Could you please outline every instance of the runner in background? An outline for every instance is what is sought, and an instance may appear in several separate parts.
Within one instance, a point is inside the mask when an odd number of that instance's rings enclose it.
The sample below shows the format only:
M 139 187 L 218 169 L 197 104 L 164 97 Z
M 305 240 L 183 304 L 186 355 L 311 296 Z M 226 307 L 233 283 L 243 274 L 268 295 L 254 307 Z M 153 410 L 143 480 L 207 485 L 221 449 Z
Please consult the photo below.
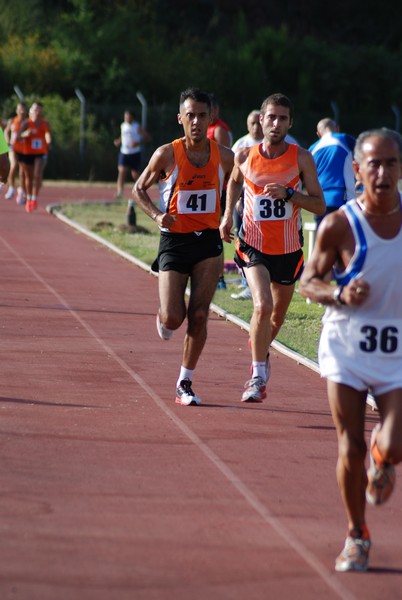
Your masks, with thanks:
M 114 145 L 120 147 L 118 159 L 118 168 L 117 189 L 115 199 L 124 199 L 124 184 L 130 172 L 134 184 L 140 175 L 142 162 L 142 152 L 143 144 L 149 142 L 151 138 L 147 131 L 136 120 L 133 111 L 127 109 L 124 113 L 124 119 L 121 125 L 121 132 L 119 137 L 114 140 Z M 127 224 L 130 231 L 136 232 L 136 213 L 133 199 L 128 200 L 127 215 Z
M 253 312 L 250 324 L 250 342 L 252 354 L 252 377 L 245 383 L 242 402 L 261 402 L 266 396 L 266 387 L 270 374 L 269 351 L 270 345 L 277 335 L 285 319 L 294 291 L 296 281 L 301 273 L 304 262 L 300 232 L 301 214 L 302 209 L 319 214 L 325 211 L 325 204 L 314 161 L 309 151 L 286 141 L 286 136 L 293 123 L 293 105 L 287 96 L 277 93 L 266 98 L 262 104 L 260 119 L 264 138 L 261 144 L 240 150 L 235 156 L 235 164 L 228 186 L 227 204 L 220 228 L 222 239 L 228 243 L 232 241 L 233 209 L 244 187 L 244 211 L 242 225 L 237 239 L 235 260 L 246 276 L 253 297 Z
M 154 153 L 148 165 L 134 186 L 133 195 L 137 203 L 160 227 L 161 234 L 157 265 L 159 272 L 159 290 L 160 306 L 156 320 L 158 335 L 167 342 L 187 317 L 187 328 L 184 340 L 182 363 L 176 385 L 176 402 L 183 405 L 200 404 L 201 400 L 192 389 L 193 375 L 207 338 L 207 325 L 210 305 L 217 286 L 221 266 L 222 244 L 219 232 L 219 224 L 221 212 L 220 203 L 223 184 L 231 172 L 233 165 L 233 151 L 206 137 L 211 113 L 211 102 L 209 94 L 196 88 L 189 88 L 180 94 L 178 121 L 184 131 L 184 136 L 158 148 Z M 158 209 L 147 192 L 155 182 L 159 183 L 160 203 Z M 186 288 L 190 282 L 190 297 L 186 306 Z
M 16 199 L 18 204 L 23 204 L 25 201 L 25 177 L 23 169 L 19 168 L 20 157 L 24 149 L 24 142 L 20 140 L 17 140 L 17 135 L 22 123 L 28 118 L 28 110 L 26 105 L 22 102 L 19 102 L 16 108 L 16 115 L 8 120 L 6 127 L 4 131 L 5 137 L 10 149 L 9 157 L 10 161 L 9 187 L 5 197 L 7 199 L 13 199 L 16 189 L 16 182 L 17 174 L 19 177 L 19 185 Z
M 52 140 L 49 123 L 43 118 L 43 105 L 35 101 L 30 108 L 29 113 L 29 118 L 22 123 L 17 135 L 16 140 L 25 142 L 23 152 L 20 156 L 20 167 L 24 172 L 27 196 L 25 206 L 27 212 L 29 213 L 38 208 L 38 198 L 43 179 L 43 174 Z
M 0 190 L 3 185 L 7 183 L 10 167 L 9 156 L 8 158 L 9 149 L 8 145 L 5 139 L 3 130 L 0 127 Z

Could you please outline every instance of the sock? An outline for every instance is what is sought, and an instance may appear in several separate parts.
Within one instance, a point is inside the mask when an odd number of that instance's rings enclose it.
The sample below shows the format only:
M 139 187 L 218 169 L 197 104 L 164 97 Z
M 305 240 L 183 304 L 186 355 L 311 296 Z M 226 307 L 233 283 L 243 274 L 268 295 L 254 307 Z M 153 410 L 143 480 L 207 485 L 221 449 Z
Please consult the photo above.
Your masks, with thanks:
M 371 453 L 377 466 L 380 467 L 386 464 L 378 448 L 377 442 L 375 442 L 373 447 L 371 449 Z
M 264 362 L 252 361 L 252 369 L 253 367 L 252 377 L 261 377 L 265 382 L 266 380 L 266 363 Z
M 192 377 L 194 370 L 188 369 L 182 366 L 181 367 L 179 377 L 177 383 L 177 387 L 179 387 L 181 381 L 185 379 L 190 379 L 188 380 L 192 381 Z
M 354 529 L 349 530 L 347 535 L 348 537 L 364 539 L 370 539 L 370 535 L 367 527 L 365 523 L 364 523 L 357 527 L 352 528 Z

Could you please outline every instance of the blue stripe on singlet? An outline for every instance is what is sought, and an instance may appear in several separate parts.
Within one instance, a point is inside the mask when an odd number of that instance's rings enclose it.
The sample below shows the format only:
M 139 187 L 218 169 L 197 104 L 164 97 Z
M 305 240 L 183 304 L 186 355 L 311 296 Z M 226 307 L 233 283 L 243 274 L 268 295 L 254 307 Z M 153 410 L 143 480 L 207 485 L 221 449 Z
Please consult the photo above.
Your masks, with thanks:
M 336 281 L 339 285 L 347 285 L 352 279 L 357 277 L 361 273 L 367 254 L 367 241 L 361 224 L 357 216 L 348 202 L 343 208 L 348 215 L 350 224 L 355 238 L 356 246 L 354 255 L 346 270 L 342 273 L 335 269 L 334 270 L 334 274 Z

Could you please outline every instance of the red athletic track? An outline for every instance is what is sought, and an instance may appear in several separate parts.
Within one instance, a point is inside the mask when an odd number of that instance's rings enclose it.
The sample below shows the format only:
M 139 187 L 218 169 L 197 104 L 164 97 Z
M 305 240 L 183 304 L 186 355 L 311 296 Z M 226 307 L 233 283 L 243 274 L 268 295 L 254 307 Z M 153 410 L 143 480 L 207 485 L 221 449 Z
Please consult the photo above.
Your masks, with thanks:
M 109 199 L 114 189 L 44 186 L 38 212 L 29 215 L 13 201 L 0 200 L 0 242 L 2 374 L 1 409 L 0 599 L 7 600 L 210 600 L 393 599 L 402 597 L 402 482 L 385 508 L 368 508 L 368 521 L 374 542 L 369 574 L 336 574 L 332 565 L 343 543 L 346 522 L 335 479 L 336 437 L 326 400 L 325 385 L 316 373 L 274 352 L 268 399 L 261 405 L 242 405 L 239 400 L 250 362 L 246 332 L 215 315 L 211 315 L 208 341 L 196 373 L 194 388 L 204 401 L 201 407 L 182 407 L 174 403 L 174 387 L 180 364 L 184 327 L 166 344 L 156 336 L 157 282 L 154 277 L 46 213 L 44 204 L 69 199 Z M 378 416 L 368 408 L 367 438 Z

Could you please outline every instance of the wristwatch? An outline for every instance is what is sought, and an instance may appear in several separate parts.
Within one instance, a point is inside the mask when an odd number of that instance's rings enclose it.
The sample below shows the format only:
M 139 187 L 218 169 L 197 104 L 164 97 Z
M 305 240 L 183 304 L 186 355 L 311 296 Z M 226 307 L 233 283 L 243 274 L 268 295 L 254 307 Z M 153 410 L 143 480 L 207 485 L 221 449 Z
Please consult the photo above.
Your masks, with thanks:
M 287 201 L 291 199 L 294 194 L 295 190 L 293 188 L 289 187 L 287 187 L 286 190 L 286 196 L 284 198 L 285 201 Z
M 340 286 L 336 287 L 333 293 L 333 296 L 335 303 L 336 306 L 342 306 L 346 304 L 342 299 L 341 296 L 343 290 L 343 286 Z

